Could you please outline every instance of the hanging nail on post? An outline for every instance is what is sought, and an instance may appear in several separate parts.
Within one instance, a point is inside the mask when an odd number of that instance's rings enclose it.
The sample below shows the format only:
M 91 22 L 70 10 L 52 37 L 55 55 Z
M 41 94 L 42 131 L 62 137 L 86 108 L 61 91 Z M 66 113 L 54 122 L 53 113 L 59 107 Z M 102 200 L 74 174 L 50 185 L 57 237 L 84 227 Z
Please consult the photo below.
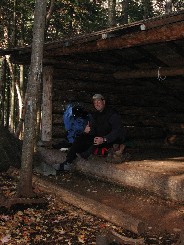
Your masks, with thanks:
M 160 72 L 161 67 L 159 67 L 158 70 L 158 75 L 157 79 L 160 81 L 162 81 L 166 79 L 166 76 L 162 78 Z

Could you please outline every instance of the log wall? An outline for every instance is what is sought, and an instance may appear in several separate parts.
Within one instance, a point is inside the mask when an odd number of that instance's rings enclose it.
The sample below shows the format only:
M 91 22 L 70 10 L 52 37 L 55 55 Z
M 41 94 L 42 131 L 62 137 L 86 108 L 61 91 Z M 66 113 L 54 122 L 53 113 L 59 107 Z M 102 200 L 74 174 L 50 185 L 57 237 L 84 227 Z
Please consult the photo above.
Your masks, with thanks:
M 177 147 L 184 147 L 184 97 L 182 96 L 184 89 L 183 76 L 173 77 L 168 77 L 164 80 L 160 81 L 156 77 L 148 78 L 116 79 L 113 75 L 113 69 L 107 72 L 100 69 L 95 71 L 86 66 L 80 69 L 77 66 L 70 69 L 63 68 L 55 68 L 53 80 L 53 139 L 57 140 L 65 136 L 65 131 L 63 125 L 63 119 L 62 117 L 65 105 L 70 102 L 79 102 L 83 104 L 88 111 L 93 110 L 91 99 L 94 93 L 102 93 L 106 98 L 108 104 L 118 110 L 122 117 L 122 121 L 127 133 L 127 142 L 133 146 L 139 147 L 152 146 L 162 147 L 166 146 Z

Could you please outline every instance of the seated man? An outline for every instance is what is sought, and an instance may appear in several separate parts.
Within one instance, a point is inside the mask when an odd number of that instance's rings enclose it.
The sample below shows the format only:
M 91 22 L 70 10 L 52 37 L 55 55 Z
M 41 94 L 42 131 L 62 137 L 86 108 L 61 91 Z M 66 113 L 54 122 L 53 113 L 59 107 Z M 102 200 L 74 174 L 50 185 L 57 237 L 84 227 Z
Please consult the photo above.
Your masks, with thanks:
M 57 170 L 69 170 L 72 163 L 76 159 L 78 152 L 82 157 L 87 158 L 93 151 L 93 147 L 98 147 L 103 148 L 101 147 L 109 148 L 116 144 L 121 145 L 119 151 L 123 152 L 124 148 L 123 141 L 124 143 L 124 133 L 121 120 L 121 116 L 114 110 L 107 107 L 105 99 L 103 95 L 99 94 L 95 94 L 92 99 L 93 100 L 93 104 L 96 110 L 96 112 L 91 116 L 90 120 L 85 128 L 84 133 L 76 137 L 66 157 L 66 161 L 60 164 L 55 164 L 54 167 Z

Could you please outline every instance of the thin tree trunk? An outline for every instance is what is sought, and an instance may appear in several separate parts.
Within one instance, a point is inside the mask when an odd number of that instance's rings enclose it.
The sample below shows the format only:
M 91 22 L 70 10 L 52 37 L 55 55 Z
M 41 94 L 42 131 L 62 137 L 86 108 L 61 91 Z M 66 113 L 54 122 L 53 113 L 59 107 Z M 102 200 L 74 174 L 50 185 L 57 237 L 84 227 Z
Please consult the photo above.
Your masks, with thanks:
M 5 127 L 7 127 L 8 129 L 9 125 L 10 111 L 10 81 L 9 76 L 10 78 L 10 72 L 8 68 L 7 70 L 7 75 L 6 80 L 5 82 L 6 86 L 5 101 L 6 99 L 5 104 Z M 6 60 L 7 62 L 7 59 Z
M 1 116 L 0 120 L 2 121 L 0 123 L 3 127 L 4 125 L 4 113 L 5 107 L 4 109 L 5 97 L 5 89 L 6 73 L 6 59 L 4 56 L 2 60 L 1 71 L 0 87 L 1 106 L 0 110 L 1 112 Z
M 22 107 L 19 112 L 19 120 L 15 133 L 16 137 L 21 138 L 22 138 L 24 122 L 26 109 L 26 102 L 27 98 L 25 93 L 24 74 L 24 66 L 22 65 L 20 65 L 20 92 L 22 100 Z M 24 45 L 24 30 L 25 32 L 24 23 L 24 13 L 22 13 L 21 16 L 21 41 L 20 39 L 21 45 Z
M 15 67 L 10 61 L 8 57 L 8 61 L 10 72 L 11 78 L 10 95 L 10 111 L 9 128 L 12 133 L 14 132 L 15 116 Z M 17 0 L 14 0 L 14 6 L 13 19 L 12 32 L 9 45 L 11 47 L 15 47 L 16 45 L 16 14 L 17 4 Z
M 19 118 L 20 118 L 22 114 L 22 110 L 23 104 L 21 94 L 20 88 L 17 82 L 15 82 L 15 86 L 18 98 L 18 102 L 19 112 Z
M 48 24 L 50 19 L 51 19 L 54 8 L 55 0 L 51 0 L 50 5 L 50 7 L 46 17 L 46 27 Z
M 128 24 L 128 1 L 130 0 L 123 0 L 122 3 L 122 24 Z
M 166 0 L 165 8 L 165 12 L 166 14 L 170 14 L 172 11 L 172 0 Z
M 21 133 L 23 130 L 24 121 L 26 112 L 27 95 L 25 95 L 24 102 L 22 104 L 22 112 L 21 110 L 22 114 L 20 116 L 19 122 L 17 127 L 16 130 L 15 134 L 17 138 L 18 137 L 19 138 Z
M 108 26 L 111 27 L 115 26 L 116 24 L 116 8 L 115 10 L 116 6 L 116 0 L 108 0 Z
M 43 52 L 44 36 L 45 23 L 46 9 L 46 0 L 37 0 L 35 8 L 35 15 L 33 31 L 33 38 L 32 49 L 31 62 L 30 75 L 28 83 L 27 94 L 27 100 L 25 121 L 25 125 L 23 145 L 22 154 L 21 165 L 22 163 L 21 169 L 19 185 L 18 190 L 18 195 L 22 197 L 33 197 L 32 182 L 32 168 L 33 162 L 34 146 L 36 134 L 36 125 L 38 102 L 41 79 L 42 67 Z
M 16 24 L 17 20 L 17 0 L 14 0 L 14 6 L 13 21 L 13 28 L 12 39 L 12 43 L 10 43 L 14 46 L 12 47 L 16 47 L 17 41 L 17 28 Z
M 18 96 L 19 110 L 19 122 L 17 126 L 16 131 L 15 133 L 16 137 L 20 138 L 20 135 L 23 131 L 23 124 L 25 116 L 25 110 L 26 96 L 25 99 L 24 96 L 25 96 L 24 89 L 24 69 L 23 65 L 20 65 L 20 88 L 17 83 L 16 86 Z M 24 103 L 23 101 L 23 97 L 24 99 Z
M 24 66 L 22 65 L 20 65 L 20 90 L 21 96 L 23 99 L 25 95 L 24 86 Z
M 142 3 L 144 8 L 144 12 L 143 19 L 146 19 L 152 17 L 153 15 L 152 0 L 143 0 Z
M 10 91 L 10 110 L 9 127 L 11 132 L 13 133 L 14 131 L 14 118 L 15 102 L 15 72 L 14 65 L 11 63 L 10 58 L 11 57 L 7 56 L 7 61 L 10 73 L 11 80 Z

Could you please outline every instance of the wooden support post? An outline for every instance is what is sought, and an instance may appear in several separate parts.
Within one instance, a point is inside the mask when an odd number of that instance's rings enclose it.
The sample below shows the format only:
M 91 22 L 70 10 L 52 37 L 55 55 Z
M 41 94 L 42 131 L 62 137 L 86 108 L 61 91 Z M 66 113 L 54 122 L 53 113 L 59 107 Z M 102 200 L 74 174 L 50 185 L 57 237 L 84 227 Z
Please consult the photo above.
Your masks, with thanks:
M 43 68 L 43 86 L 42 105 L 42 112 L 41 131 L 41 141 L 47 145 L 50 143 L 51 143 L 52 137 L 52 92 L 53 74 L 53 67 L 49 66 L 47 66 Z

